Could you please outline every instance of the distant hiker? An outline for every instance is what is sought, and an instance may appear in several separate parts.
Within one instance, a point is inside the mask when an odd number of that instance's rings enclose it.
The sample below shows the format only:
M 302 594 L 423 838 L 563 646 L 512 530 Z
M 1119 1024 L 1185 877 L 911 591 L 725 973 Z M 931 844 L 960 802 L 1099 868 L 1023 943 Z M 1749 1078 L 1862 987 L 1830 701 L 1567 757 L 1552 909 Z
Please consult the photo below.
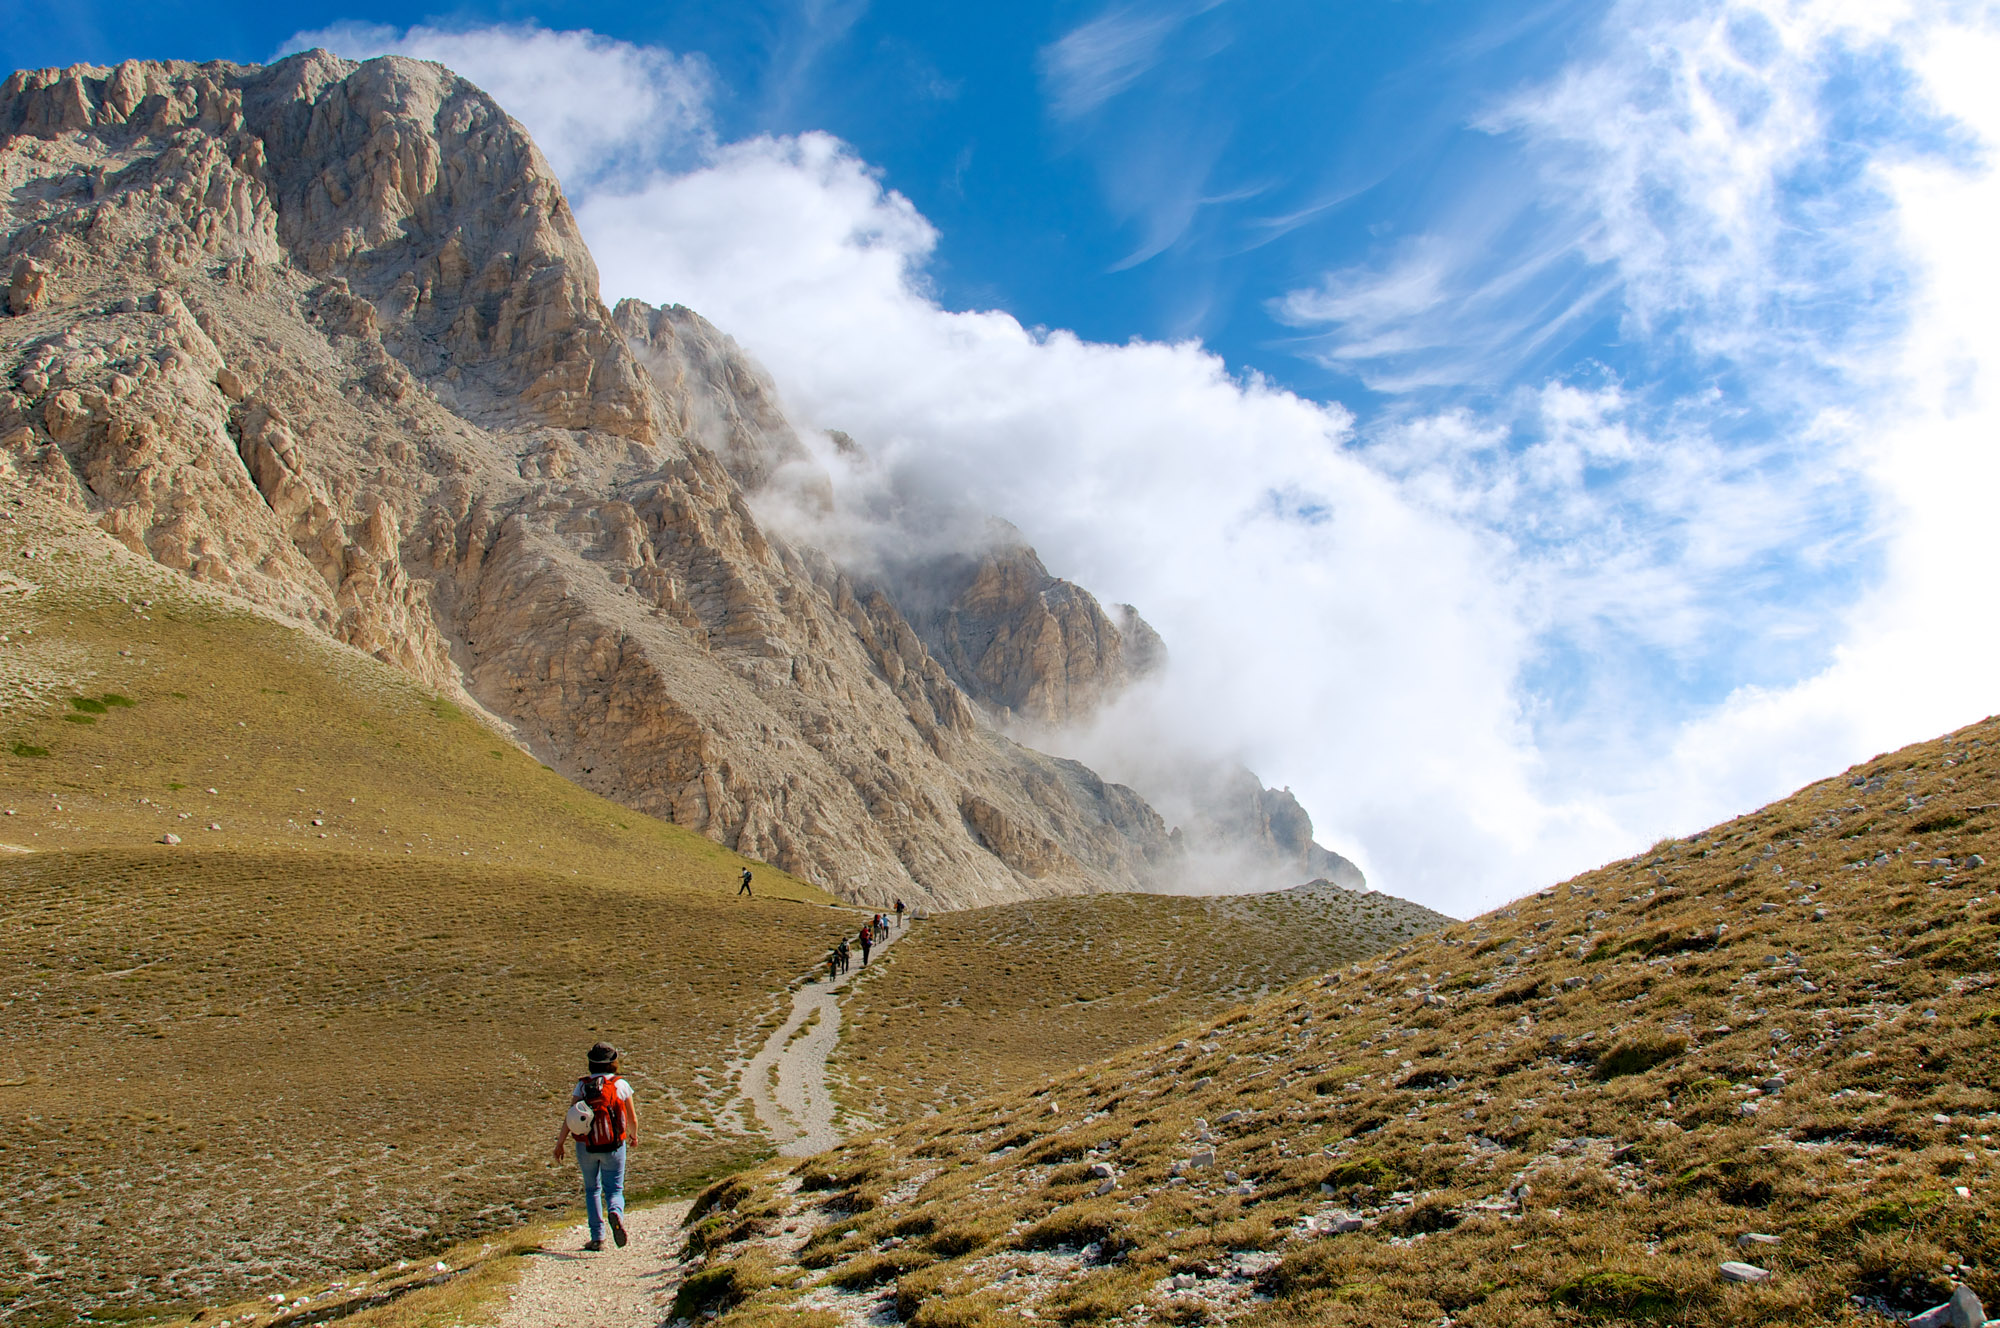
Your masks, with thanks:
M 838 957 L 840 970 L 843 974 L 851 968 L 851 953 L 847 939 L 843 936 L 836 950 Z
M 904 920 L 905 906 L 899 898 L 895 900 L 894 906 L 897 924 L 899 928 L 904 924 Z
M 741 873 L 740 884 L 738 894 L 740 896 L 748 895 L 754 898 L 751 886 L 752 880 L 752 871 L 746 866 Z
M 828 960 L 828 982 L 830 983 L 835 980 L 841 969 L 841 955 L 839 949 L 836 948 L 830 952 Z
M 554 1160 L 561 1161 L 565 1142 L 575 1139 L 575 1155 L 582 1177 L 590 1235 L 585 1251 L 602 1251 L 604 1225 L 608 1220 L 616 1246 L 625 1247 L 628 1237 L 622 1220 L 624 1209 L 623 1183 L 628 1144 L 636 1141 L 637 1121 L 631 1086 L 618 1074 L 619 1050 L 607 1043 L 598 1041 L 587 1052 L 588 1075 L 578 1081 L 554 1149 Z
M 867 966 L 872 945 L 871 928 L 864 925 L 859 934 L 858 941 L 861 950 L 863 966 Z

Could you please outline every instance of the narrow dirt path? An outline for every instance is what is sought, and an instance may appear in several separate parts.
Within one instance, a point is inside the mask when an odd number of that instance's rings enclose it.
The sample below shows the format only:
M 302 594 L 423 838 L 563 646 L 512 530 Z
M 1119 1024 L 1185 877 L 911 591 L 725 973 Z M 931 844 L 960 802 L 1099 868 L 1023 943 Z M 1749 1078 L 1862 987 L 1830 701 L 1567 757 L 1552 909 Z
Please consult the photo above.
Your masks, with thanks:
M 625 1219 L 631 1243 L 625 1248 L 586 1253 L 580 1248 L 589 1236 L 583 1222 L 547 1243 L 542 1250 L 526 1257 L 526 1268 L 495 1323 L 495 1328 L 655 1328 L 670 1322 L 673 1297 L 686 1271 L 679 1261 L 680 1225 L 691 1205 L 686 1200 L 633 1210 Z
M 822 975 L 796 991 L 789 1016 L 741 1071 L 740 1086 L 782 1156 L 803 1158 L 834 1147 L 840 1140 L 834 1129 L 835 1106 L 827 1082 L 827 1062 L 838 1041 L 841 1018 L 838 996 L 863 969 L 857 952 L 853 968 L 830 983 Z M 909 929 L 891 924 L 887 939 L 873 948 L 873 963 Z
M 493 1323 L 495 1328 L 661 1328 L 670 1322 L 673 1297 L 689 1268 L 680 1262 L 681 1226 L 691 1204 L 682 1201 L 639 1208 L 626 1216 L 630 1245 L 587 1254 L 581 1247 L 589 1236 L 583 1222 L 563 1232 L 528 1259 L 521 1279 Z M 789 1016 L 740 1072 L 740 1086 L 783 1156 L 804 1157 L 831 1147 L 840 1141 L 833 1128 L 834 1104 L 827 1083 L 827 1060 L 837 1043 L 840 1024 L 839 995 L 864 967 L 856 965 L 830 984 L 822 975 L 795 992 Z M 871 952 L 874 962 L 908 930 L 891 926 L 888 939 Z

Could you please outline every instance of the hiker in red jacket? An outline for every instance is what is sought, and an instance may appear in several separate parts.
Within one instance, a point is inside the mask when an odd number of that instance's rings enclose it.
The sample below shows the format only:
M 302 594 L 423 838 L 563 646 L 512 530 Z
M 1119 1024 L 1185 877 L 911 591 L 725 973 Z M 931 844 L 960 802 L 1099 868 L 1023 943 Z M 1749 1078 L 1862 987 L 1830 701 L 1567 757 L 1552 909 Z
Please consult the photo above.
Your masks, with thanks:
M 590 1234 L 585 1251 L 602 1251 L 604 1226 L 608 1220 L 616 1246 L 625 1247 L 628 1237 L 622 1220 L 624 1209 L 623 1181 L 628 1145 L 636 1141 L 637 1120 L 631 1087 L 619 1074 L 619 1050 L 600 1041 L 590 1048 L 587 1057 L 588 1074 L 578 1081 L 554 1149 L 554 1160 L 561 1161 L 565 1142 L 575 1139 L 575 1155 L 582 1177 Z

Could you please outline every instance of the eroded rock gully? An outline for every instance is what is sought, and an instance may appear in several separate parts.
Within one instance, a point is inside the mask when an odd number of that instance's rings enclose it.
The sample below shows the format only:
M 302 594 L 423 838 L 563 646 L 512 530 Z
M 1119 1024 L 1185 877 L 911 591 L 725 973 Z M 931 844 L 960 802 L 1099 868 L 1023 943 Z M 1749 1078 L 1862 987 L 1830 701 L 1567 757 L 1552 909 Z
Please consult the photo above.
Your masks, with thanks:
M 266 67 L 145 63 L 15 73 L 0 89 L 0 266 L 11 282 L 0 330 L 0 482 L 48 491 L 135 550 L 376 655 L 499 716 L 542 759 L 588 786 L 868 903 L 900 897 L 949 905 L 1152 883 L 1178 852 L 1158 815 L 1128 790 L 1006 740 L 987 726 L 888 597 L 761 528 L 743 495 L 787 435 L 767 386 L 735 372 L 714 331 L 692 315 L 602 305 L 594 267 L 554 176 L 524 132 L 479 90 L 437 66 L 393 58 L 353 64 L 313 51 Z

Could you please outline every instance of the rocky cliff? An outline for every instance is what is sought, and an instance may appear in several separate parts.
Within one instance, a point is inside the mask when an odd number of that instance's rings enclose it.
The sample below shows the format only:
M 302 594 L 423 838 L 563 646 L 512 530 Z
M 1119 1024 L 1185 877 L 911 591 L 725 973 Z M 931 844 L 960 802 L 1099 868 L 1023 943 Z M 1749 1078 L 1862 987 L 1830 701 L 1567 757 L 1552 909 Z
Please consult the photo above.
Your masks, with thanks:
M 1037 727 L 1058 728 L 1087 720 L 1102 704 L 1165 662 L 1165 646 L 1131 605 L 1118 605 L 1108 614 L 1089 590 L 1051 575 L 1016 528 L 993 519 L 979 548 L 892 567 L 885 578 L 888 590 L 928 648 L 967 693 L 992 707 L 1004 719 L 1019 719 Z
M 0 338 L 0 475 L 53 494 L 139 552 L 372 652 L 490 711 L 549 765 L 640 810 L 668 818 L 860 900 L 909 897 L 944 905 L 1153 883 L 1177 853 L 1158 815 L 1132 792 L 1009 741 L 985 724 L 888 596 L 760 526 L 744 496 L 784 429 L 774 401 L 754 382 L 734 380 L 714 331 L 685 313 L 605 309 L 592 263 L 554 176 L 523 131 L 478 89 L 437 66 L 392 58 L 354 64 L 313 51 L 267 67 L 143 63 L 16 73 L 0 89 L 0 269 L 12 277 Z

